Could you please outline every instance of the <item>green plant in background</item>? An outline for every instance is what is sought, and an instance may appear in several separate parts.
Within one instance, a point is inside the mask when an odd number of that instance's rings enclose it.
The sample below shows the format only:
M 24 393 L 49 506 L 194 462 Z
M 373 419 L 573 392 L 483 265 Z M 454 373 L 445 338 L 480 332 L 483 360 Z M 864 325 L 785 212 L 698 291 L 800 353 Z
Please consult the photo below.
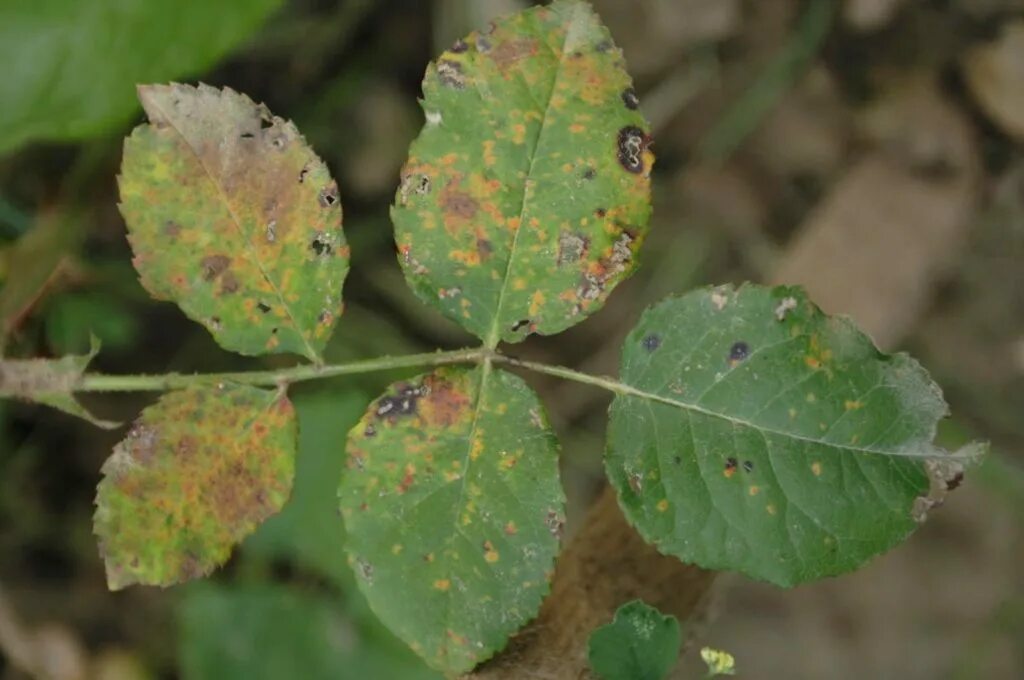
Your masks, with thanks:
M 538 396 L 512 367 L 577 381 L 613 392 L 605 467 L 627 518 L 643 537 L 665 553 L 710 569 L 733 570 L 786 587 L 850 571 L 905 539 L 981 450 L 974 445 L 952 455 L 932 445 L 936 423 L 947 411 L 938 388 L 913 358 L 883 355 L 847 319 L 826 317 L 797 287 L 713 286 L 666 300 L 647 311 L 626 341 L 618 379 L 513 358 L 499 344 L 564 330 L 599 310 L 615 286 L 635 270 L 650 211 L 651 140 L 619 51 L 588 4 L 560 0 L 495 22 L 488 32 L 468 35 L 429 66 L 424 82 L 425 127 L 411 149 L 392 208 L 400 264 L 415 293 L 483 341 L 480 347 L 326 365 L 321 352 L 343 313 L 342 289 L 349 258 L 337 185 L 294 126 L 235 91 L 173 84 L 142 86 L 138 92 L 149 119 L 126 140 L 120 185 L 121 204 L 141 281 L 154 298 L 175 302 L 227 349 L 248 355 L 294 354 L 309 360 L 291 367 L 221 374 L 103 375 L 86 372 L 89 356 L 55 360 L 7 359 L 0 362 L 0 395 L 42 402 L 84 416 L 73 392 L 160 390 L 167 394 L 144 412 L 103 468 L 95 524 L 111 587 L 174 584 L 208 574 L 261 522 L 285 506 L 293 485 L 297 433 L 306 427 L 289 400 L 292 386 L 302 381 L 405 367 L 423 367 L 426 373 L 390 385 L 335 448 L 347 450 L 337 498 L 347 531 L 345 545 L 317 546 L 318 554 L 344 552 L 375 615 L 433 667 L 447 674 L 464 673 L 499 650 L 536 613 L 546 593 L 565 519 L 556 440 Z M 249 593 L 234 605 L 289 609 L 274 593 Z

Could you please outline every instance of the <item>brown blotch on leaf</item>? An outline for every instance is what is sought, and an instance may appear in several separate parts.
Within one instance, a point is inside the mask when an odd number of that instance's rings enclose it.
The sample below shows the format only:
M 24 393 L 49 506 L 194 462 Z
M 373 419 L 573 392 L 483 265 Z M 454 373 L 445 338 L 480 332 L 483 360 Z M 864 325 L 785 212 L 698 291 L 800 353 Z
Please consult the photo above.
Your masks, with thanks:
M 589 249 L 590 241 L 586 236 L 576 232 L 562 231 L 559 236 L 557 262 L 558 266 L 575 263 L 581 260 L 586 254 Z
M 651 142 L 651 138 L 642 130 L 635 126 L 627 126 L 620 130 L 617 137 L 617 158 L 619 163 L 626 171 L 636 174 L 644 172 L 643 153 Z
M 424 379 L 423 387 L 429 395 L 422 401 L 420 413 L 426 427 L 451 427 L 461 420 L 470 416 L 472 410 L 469 395 L 460 386 L 441 376 L 431 375 Z
M 565 522 L 563 518 L 554 510 L 549 510 L 545 519 L 545 524 L 552 536 L 556 537 L 556 539 L 561 539 Z
M 494 62 L 498 69 L 504 73 L 516 65 L 518 61 L 536 53 L 537 49 L 537 41 L 533 39 L 518 39 L 503 42 L 489 52 L 489 56 Z
M 491 241 L 485 238 L 478 236 L 476 242 L 477 252 L 481 261 L 485 261 L 493 254 L 493 245 Z
M 475 216 L 478 210 L 479 206 L 476 200 L 471 197 L 468 193 L 455 189 L 450 185 L 441 193 L 440 204 L 442 209 L 446 216 L 449 216 L 462 219 L 470 219 Z
M 320 190 L 318 197 L 319 204 L 324 208 L 332 206 L 338 202 L 338 189 L 336 183 L 332 181 L 332 182 Z
M 466 79 L 463 73 L 461 64 L 457 62 L 448 60 L 440 60 L 437 65 L 437 71 L 438 77 L 442 85 L 459 90 L 465 89 Z
M 240 287 L 237 277 L 232 272 L 228 271 L 223 274 L 221 278 L 221 283 L 220 292 L 223 294 L 232 294 L 238 291 Z
M 222 254 L 218 254 L 205 257 L 201 260 L 202 274 L 205 281 L 212 281 L 222 274 L 226 270 L 230 264 L 231 258 Z
M 468 49 L 468 45 L 463 39 L 459 39 L 455 41 L 450 49 L 451 52 L 458 54 L 466 52 Z

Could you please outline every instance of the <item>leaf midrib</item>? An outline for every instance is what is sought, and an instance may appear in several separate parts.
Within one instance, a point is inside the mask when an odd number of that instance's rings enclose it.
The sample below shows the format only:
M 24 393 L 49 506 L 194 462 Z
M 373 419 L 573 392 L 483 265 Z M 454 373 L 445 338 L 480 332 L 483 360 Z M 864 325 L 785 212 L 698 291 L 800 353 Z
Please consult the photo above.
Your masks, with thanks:
M 574 4 L 567 25 L 561 49 L 558 55 L 558 64 L 546 100 L 545 110 L 542 116 L 538 132 L 534 139 L 530 153 L 530 162 L 523 185 L 523 194 L 518 219 L 518 225 L 512 241 L 491 326 L 485 339 L 485 345 L 491 349 L 496 348 L 501 338 L 501 324 L 504 305 L 520 235 L 524 228 L 524 218 L 527 213 L 532 184 L 532 177 L 535 165 L 547 125 L 554 95 L 563 70 L 569 37 L 582 5 Z

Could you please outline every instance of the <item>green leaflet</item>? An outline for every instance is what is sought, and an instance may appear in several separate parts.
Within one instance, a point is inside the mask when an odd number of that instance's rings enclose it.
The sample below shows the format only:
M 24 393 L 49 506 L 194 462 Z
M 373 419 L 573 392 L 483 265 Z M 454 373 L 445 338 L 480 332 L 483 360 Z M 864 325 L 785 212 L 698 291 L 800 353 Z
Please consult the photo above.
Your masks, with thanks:
M 681 643 L 680 624 L 675 617 L 666 615 L 639 600 L 635 600 L 619 607 L 612 622 L 593 631 L 588 641 L 588 659 L 596 677 L 602 680 L 661 680 L 666 677 L 678 661 Z
M 433 667 L 449 674 L 464 672 L 505 646 L 508 637 L 535 615 L 546 592 L 564 521 L 564 496 L 558 478 L 557 443 L 535 394 L 520 378 L 486 365 L 474 368 L 445 368 L 390 387 L 348 435 L 348 466 L 338 494 L 348 536 L 346 547 L 360 587 L 378 617 Z
M 497 21 L 488 32 L 470 34 L 428 67 L 423 84 L 426 125 L 411 148 L 392 210 L 400 261 L 407 279 L 420 297 L 493 347 L 501 340 L 517 342 L 530 333 L 553 334 L 566 329 L 600 308 L 614 286 L 632 272 L 650 214 L 650 138 L 620 52 L 588 4 L 574 0 L 557 0 L 548 7 L 533 8 Z
M 104 476 L 98 487 L 94 525 L 105 562 L 109 587 L 116 590 L 135 583 L 167 586 L 204 575 L 227 560 L 233 547 L 267 517 L 278 512 L 291 493 L 297 432 L 294 410 L 287 397 L 278 392 L 237 385 L 225 385 L 214 389 L 194 388 L 169 393 L 146 409 L 101 468 Z
M 271 115 L 267 108 L 234 91 L 174 84 L 143 86 L 138 92 L 151 124 L 139 126 L 126 141 L 120 182 L 121 210 L 127 223 L 136 266 L 143 284 L 155 298 L 175 301 L 189 317 L 205 325 L 224 348 L 251 355 L 292 351 L 317 361 L 342 310 L 341 293 L 350 255 L 341 228 L 341 209 L 336 185 L 323 162 L 312 152 L 293 124 Z
M 728 287 L 699 290 L 649 308 L 624 343 L 621 380 L 637 393 L 618 395 L 611 406 L 607 469 L 629 521 L 661 551 L 710 569 L 733 570 L 786 586 L 846 572 L 902 541 L 915 528 L 916 500 L 929 494 L 929 478 L 922 458 L 946 455 L 932 444 L 937 421 L 947 413 L 940 390 L 917 363 L 905 355 L 884 356 L 846 317 L 826 318 L 798 288 L 745 286 L 736 291 Z
M 137 106 L 134 97 L 134 84 L 182 77 L 204 70 L 258 28 L 266 17 L 282 3 L 278 0 L 129 0 L 85 2 L 78 0 L 6 0 L 0 4 L 0 62 L 7 66 L 0 82 L 0 155 L 31 139 L 70 140 L 99 134 L 114 126 L 128 122 Z

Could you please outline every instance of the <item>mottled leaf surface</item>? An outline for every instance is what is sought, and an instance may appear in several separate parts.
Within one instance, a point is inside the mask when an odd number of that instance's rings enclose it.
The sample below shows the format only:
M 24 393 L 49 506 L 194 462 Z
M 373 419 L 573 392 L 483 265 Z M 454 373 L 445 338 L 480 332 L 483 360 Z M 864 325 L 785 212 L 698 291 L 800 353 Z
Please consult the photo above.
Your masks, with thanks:
M 406 277 L 419 296 L 492 346 L 502 340 L 516 343 L 530 333 L 554 334 L 599 309 L 614 286 L 632 272 L 650 213 L 650 139 L 620 51 L 586 2 L 557 0 L 549 6 L 530 9 L 495 22 L 487 32 L 469 34 L 429 66 L 423 84 L 426 125 L 411 147 L 392 211 L 400 260 Z
M 68 355 L 55 359 L 0 359 L 0 397 L 8 397 L 43 404 L 88 421 L 100 427 L 111 429 L 118 427 L 118 423 L 97 418 L 76 400 L 74 394 L 88 365 L 99 351 L 99 343 L 94 336 L 89 354 L 82 355 Z
M 297 431 L 294 410 L 287 397 L 278 392 L 237 385 L 225 385 L 219 388 L 192 388 L 166 394 L 155 404 L 145 409 L 124 440 L 118 444 L 102 468 L 103 478 L 98 487 L 95 529 L 105 562 L 109 587 L 116 590 L 134 583 L 165 586 L 203 576 L 227 560 L 234 545 L 253 531 L 259 523 L 282 508 L 292 489 Z
M 359 585 L 378 617 L 433 667 L 450 674 L 466 671 L 504 646 L 509 636 L 535 615 L 546 592 L 564 521 L 564 496 L 558 479 L 557 444 L 537 397 L 523 381 L 510 373 L 482 366 L 472 369 L 448 367 L 390 387 L 349 434 L 347 467 L 338 495 L 348 534 L 347 550 Z
M 748 287 L 705 289 L 665 301 L 648 310 L 625 341 L 620 378 L 632 391 L 616 397 L 611 408 L 607 468 L 629 522 L 662 551 L 709 569 L 733 570 L 786 586 L 849 571 L 902 541 L 915 527 L 914 500 L 930 491 L 923 458 L 947 455 L 932 444 L 937 421 L 947 413 L 941 392 L 918 363 L 903 354 L 885 356 L 845 317 L 828 318 L 797 288 Z
M 337 187 L 323 162 L 311 150 L 293 124 L 271 115 L 267 108 L 234 91 L 174 84 L 142 86 L 138 93 L 151 123 L 138 127 L 126 141 L 120 183 L 121 206 L 142 283 L 155 298 L 175 301 L 189 317 L 205 325 L 224 348 L 250 355 L 291 351 L 317 360 L 342 310 L 341 293 L 350 255 L 341 227 L 341 210 Z
M 278 0 L 128 0 L 85 2 L 78 0 L 4 0 L 0 5 L 0 63 L 7 65 L 0 85 L 0 154 L 30 139 L 68 140 L 88 137 L 129 121 L 137 106 L 134 96 L 135 83 L 167 80 L 201 72 L 259 28 L 268 15 L 282 3 Z
M 595 630 L 590 636 L 588 646 L 588 658 L 595 675 L 602 680 L 661 680 L 666 677 L 678 660 L 681 642 L 680 625 L 674 616 L 664 615 L 655 608 L 637 600 L 618 607 L 612 622 Z

